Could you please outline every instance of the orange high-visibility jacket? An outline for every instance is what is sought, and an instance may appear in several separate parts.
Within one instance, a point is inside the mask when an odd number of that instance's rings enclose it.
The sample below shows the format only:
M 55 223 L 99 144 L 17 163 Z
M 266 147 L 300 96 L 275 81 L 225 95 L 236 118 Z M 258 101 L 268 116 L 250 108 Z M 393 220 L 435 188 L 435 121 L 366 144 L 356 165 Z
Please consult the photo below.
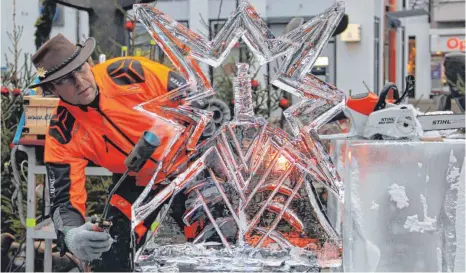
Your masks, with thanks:
M 99 91 L 99 102 L 97 108 L 73 105 L 61 100 L 50 123 L 45 146 L 45 161 L 48 175 L 52 205 L 51 212 L 57 231 L 63 231 L 64 226 L 78 226 L 84 223 L 87 199 L 85 169 L 90 160 L 114 173 L 123 173 L 127 170 L 123 162 L 140 138 L 144 130 L 151 130 L 161 139 L 161 146 L 157 149 L 141 171 L 136 176 L 137 185 L 145 186 L 153 174 L 158 163 L 170 140 L 175 136 L 174 126 L 166 120 L 145 114 L 133 108 L 137 105 L 155 98 L 177 88 L 186 82 L 183 78 L 168 68 L 162 65 L 141 57 L 121 57 L 93 66 L 93 71 Z M 161 181 L 171 173 L 165 172 L 157 177 L 157 181 Z

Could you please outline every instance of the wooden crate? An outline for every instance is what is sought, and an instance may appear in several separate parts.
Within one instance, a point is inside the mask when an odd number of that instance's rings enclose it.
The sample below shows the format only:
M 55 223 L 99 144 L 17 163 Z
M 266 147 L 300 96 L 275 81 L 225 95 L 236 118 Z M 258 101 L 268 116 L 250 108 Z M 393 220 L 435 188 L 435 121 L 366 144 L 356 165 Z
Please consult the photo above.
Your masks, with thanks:
M 56 97 L 44 97 L 41 95 L 35 95 L 31 96 L 24 96 L 25 119 L 25 123 L 22 132 L 22 137 L 29 139 L 36 139 L 38 136 L 46 134 L 49 123 L 53 113 L 60 99 Z

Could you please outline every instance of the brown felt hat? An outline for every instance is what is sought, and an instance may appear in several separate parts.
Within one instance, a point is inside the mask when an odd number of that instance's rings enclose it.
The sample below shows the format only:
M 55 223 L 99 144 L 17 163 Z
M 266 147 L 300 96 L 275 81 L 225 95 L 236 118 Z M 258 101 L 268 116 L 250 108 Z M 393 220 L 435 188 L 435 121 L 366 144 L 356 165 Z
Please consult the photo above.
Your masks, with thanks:
M 78 68 L 80 66 L 90 57 L 95 47 L 95 38 L 88 38 L 83 45 L 79 44 L 75 45 L 61 34 L 59 34 L 54 37 L 42 45 L 39 49 L 32 57 L 32 61 L 37 70 L 40 81 L 39 83 L 31 85 L 30 88 L 33 88 L 62 77 Z

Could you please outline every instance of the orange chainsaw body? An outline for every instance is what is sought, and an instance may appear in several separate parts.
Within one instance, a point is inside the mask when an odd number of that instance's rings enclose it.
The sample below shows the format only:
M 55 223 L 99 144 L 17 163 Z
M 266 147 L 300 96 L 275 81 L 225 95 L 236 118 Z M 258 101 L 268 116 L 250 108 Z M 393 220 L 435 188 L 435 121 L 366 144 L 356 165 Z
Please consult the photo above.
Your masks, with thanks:
M 361 114 L 368 116 L 373 112 L 376 106 L 379 99 L 378 95 L 372 92 L 367 92 L 369 93 L 359 94 L 353 95 L 349 97 L 346 104 L 348 108 L 349 108 Z M 392 99 L 385 100 L 389 103 L 393 103 L 395 101 Z

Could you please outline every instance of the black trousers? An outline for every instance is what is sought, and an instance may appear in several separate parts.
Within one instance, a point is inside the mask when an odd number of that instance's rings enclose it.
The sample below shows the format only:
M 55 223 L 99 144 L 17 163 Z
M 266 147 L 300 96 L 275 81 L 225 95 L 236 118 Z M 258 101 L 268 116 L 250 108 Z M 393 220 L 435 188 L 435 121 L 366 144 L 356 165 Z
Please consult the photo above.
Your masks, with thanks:
M 133 265 L 133 250 L 130 246 L 131 240 L 131 220 L 126 217 L 118 208 L 111 206 L 108 213 L 108 217 L 112 217 L 112 226 L 109 232 L 114 241 L 109 251 L 102 254 L 102 258 L 92 262 L 92 270 L 95 272 L 131 272 L 134 270 Z M 144 187 L 135 185 L 135 178 L 128 176 L 115 193 L 122 197 L 131 204 L 135 202 L 144 189 Z M 180 193 L 174 199 L 170 210 L 170 214 L 180 226 L 181 230 L 185 228 L 182 220 L 182 216 L 185 210 L 185 197 Z M 160 210 L 164 206 L 160 206 L 146 218 L 143 224 L 150 233 L 150 226 L 155 220 Z M 114 174 L 112 177 L 112 184 L 107 191 L 109 192 L 118 181 L 122 175 L 120 174 Z M 147 231 L 137 245 L 136 250 L 140 248 L 143 244 L 147 235 Z M 151 192 L 149 196 L 154 196 L 160 189 L 160 188 Z

